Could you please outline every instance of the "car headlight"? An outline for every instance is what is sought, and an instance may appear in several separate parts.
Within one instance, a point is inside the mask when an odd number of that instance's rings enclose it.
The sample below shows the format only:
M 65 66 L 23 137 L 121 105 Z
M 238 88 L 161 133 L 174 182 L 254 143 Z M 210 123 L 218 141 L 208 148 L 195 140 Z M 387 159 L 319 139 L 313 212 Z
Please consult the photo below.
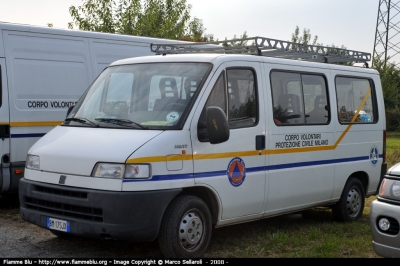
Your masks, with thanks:
M 379 192 L 379 196 L 381 196 L 381 197 L 385 195 L 386 185 L 386 179 L 383 179 L 380 186 Z
M 39 156 L 33 155 L 28 154 L 27 156 L 26 163 L 25 167 L 28 169 L 36 170 L 40 170 L 40 160 Z
M 379 192 L 379 196 L 381 197 L 388 198 L 396 200 L 400 200 L 400 180 L 396 180 L 384 178 L 381 184 Z
M 139 178 L 141 179 L 150 177 L 150 166 L 146 164 L 134 165 L 130 164 L 126 165 L 125 164 L 103 163 L 98 163 L 95 167 L 92 176 L 94 177 L 111 178 L 124 179 L 122 178 L 132 179 Z

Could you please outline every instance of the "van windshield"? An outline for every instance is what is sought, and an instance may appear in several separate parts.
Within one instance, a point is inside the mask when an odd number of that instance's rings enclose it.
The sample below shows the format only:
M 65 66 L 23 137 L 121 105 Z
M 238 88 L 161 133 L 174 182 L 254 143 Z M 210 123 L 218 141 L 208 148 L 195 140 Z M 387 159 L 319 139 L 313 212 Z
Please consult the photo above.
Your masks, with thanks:
M 152 63 L 150 64 L 142 64 L 115 66 L 105 69 L 93 84 L 81 98 L 68 116 L 63 125 L 143 129 L 177 129 L 182 127 L 192 104 L 212 65 L 205 63 Z

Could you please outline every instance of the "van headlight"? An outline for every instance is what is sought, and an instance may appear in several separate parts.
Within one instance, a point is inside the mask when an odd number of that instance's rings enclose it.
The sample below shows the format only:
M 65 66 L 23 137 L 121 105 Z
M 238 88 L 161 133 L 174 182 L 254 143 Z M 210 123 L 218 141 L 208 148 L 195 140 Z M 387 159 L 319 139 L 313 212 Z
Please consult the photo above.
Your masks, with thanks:
M 125 179 L 123 178 L 130 179 L 137 179 L 135 178 L 141 179 L 150 178 L 150 165 L 146 164 L 125 164 L 103 163 L 97 163 L 94 169 L 92 176 L 95 177 L 110 178 Z
M 25 167 L 28 169 L 36 170 L 40 170 L 40 161 L 39 156 L 33 155 L 28 154 L 27 157 Z
M 127 164 L 126 167 L 125 175 L 124 177 L 128 179 L 139 178 L 150 178 L 150 165 L 146 164 Z

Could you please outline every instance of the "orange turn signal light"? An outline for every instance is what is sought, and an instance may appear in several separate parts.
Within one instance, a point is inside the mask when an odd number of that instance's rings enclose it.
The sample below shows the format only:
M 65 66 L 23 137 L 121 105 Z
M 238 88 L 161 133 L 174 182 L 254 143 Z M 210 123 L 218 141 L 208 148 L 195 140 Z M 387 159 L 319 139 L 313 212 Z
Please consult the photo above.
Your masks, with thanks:
M 23 169 L 16 169 L 15 172 L 15 174 L 20 175 L 18 174 L 23 174 Z

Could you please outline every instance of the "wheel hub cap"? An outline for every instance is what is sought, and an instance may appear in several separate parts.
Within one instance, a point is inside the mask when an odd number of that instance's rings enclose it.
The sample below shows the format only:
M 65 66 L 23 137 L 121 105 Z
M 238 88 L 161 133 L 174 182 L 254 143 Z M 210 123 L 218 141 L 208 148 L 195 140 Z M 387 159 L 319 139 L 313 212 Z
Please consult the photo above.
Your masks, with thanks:
M 194 248 L 201 241 L 203 234 L 203 225 L 202 221 L 196 212 L 188 212 L 183 218 L 181 222 L 179 232 L 179 236 L 182 246 L 188 249 Z
M 349 192 L 348 194 L 347 201 L 347 208 L 349 212 L 350 215 L 353 216 L 357 215 L 357 214 L 360 210 L 361 205 L 361 201 L 360 194 L 356 188 L 352 188 Z

